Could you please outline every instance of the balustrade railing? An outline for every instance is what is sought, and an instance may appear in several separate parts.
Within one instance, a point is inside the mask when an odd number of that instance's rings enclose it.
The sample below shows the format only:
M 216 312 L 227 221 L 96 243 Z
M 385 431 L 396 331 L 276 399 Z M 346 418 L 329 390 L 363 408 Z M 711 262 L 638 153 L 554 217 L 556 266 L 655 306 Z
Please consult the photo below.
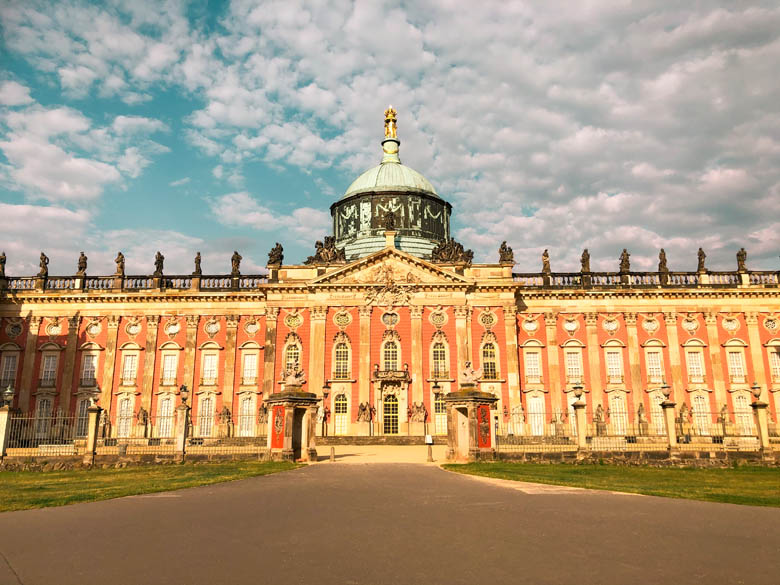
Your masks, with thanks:
M 232 278 L 229 276 L 202 276 L 200 286 L 201 290 L 230 290 L 232 287 Z

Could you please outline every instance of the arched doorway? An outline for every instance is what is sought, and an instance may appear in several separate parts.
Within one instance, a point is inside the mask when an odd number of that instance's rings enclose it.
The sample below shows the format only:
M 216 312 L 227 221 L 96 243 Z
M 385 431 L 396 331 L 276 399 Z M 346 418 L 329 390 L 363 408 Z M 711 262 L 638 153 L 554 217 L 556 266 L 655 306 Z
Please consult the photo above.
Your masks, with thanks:
M 343 394 L 338 394 L 334 400 L 334 417 L 335 427 L 334 431 L 336 435 L 346 435 L 348 427 L 348 402 L 346 396 Z
M 393 435 L 398 434 L 399 425 L 398 414 L 398 398 L 392 394 L 388 394 L 384 396 L 383 409 L 383 434 L 388 435 Z

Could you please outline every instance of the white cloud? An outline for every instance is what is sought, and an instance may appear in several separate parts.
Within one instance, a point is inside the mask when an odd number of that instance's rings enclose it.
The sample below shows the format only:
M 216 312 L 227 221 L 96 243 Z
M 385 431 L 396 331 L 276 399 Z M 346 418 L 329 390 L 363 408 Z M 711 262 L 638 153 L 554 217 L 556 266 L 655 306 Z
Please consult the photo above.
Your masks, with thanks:
M 227 226 L 236 227 L 250 227 L 257 230 L 265 231 L 281 229 L 287 229 L 301 236 L 319 237 L 330 229 L 330 215 L 324 211 L 307 207 L 298 208 L 288 215 L 277 212 L 260 203 L 246 191 L 241 191 L 220 196 L 209 201 L 210 209 L 220 223 Z
M 169 186 L 174 187 L 182 186 L 189 183 L 191 181 L 190 177 L 186 177 L 176 180 L 175 180 L 169 183 Z
M 33 100 L 29 94 L 29 88 L 15 81 L 5 81 L 0 86 L 0 105 L 11 106 L 25 105 L 33 102 Z

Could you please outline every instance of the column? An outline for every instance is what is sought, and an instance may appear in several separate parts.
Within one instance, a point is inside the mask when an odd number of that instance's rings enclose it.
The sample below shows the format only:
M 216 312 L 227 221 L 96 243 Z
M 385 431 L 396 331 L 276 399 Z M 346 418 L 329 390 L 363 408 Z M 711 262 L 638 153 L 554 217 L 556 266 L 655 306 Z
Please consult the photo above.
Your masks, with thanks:
M 182 383 L 191 391 L 191 400 L 195 400 L 195 390 L 194 386 L 195 374 L 194 370 L 196 350 L 197 334 L 199 319 L 199 315 L 186 315 L 186 338 L 184 352 L 184 371 Z
M 553 312 L 545 313 L 546 337 L 546 347 L 548 366 L 548 370 L 547 387 L 551 397 L 551 406 L 553 413 L 566 412 L 568 407 L 563 407 L 561 403 L 562 386 L 561 382 L 559 358 L 559 350 L 557 342 L 557 330 L 558 314 Z
M 471 361 L 469 338 L 467 323 L 467 319 L 470 312 L 468 307 L 464 306 L 456 306 L 454 309 L 456 320 L 456 335 L 457 357 L 457 370 L 454 377 L 457 379 L 460 373 L 464 369 L 466 361 Z
M 325 367 L 325 326 L 328 307 L 310 307 L 309 369 L 307 373 L 308 387 L 309 391 L 320 395 L 326 378 Z M 331 413 L 331 421 L 333 417 Z
M 155 315 L 146 316 L 146 338 L 144 356 L 144 367 L 141 390 L 141 405 L 151 416 L 152 410 L 152 396 L 154 381 L 154 375 L 157 352 L 157 343 L 159 316 Z
M 70 401 L 72 393 L 75 362 L 78 345 L 78 331 L 80 320 L 80 316 L 73 316 L 68 319 L 68 335 L 64 355 L 63 376 L 59 399 L 59 408 L 66 413 L 70 413 Z
M 761 394 L 758 398 L 759 401 L 769 401 L 768 386 L 768 377 L 765 369 L 764 354 L 762 347 L 758 325 L 758 314 L 754 312 L 745 313 L 745 321 L 747 326 L 749 349 L 754 372 L 755 382 L 761 387 Z M 748 380 L 751 384 L 754 380 Z
M 632 419 L 642 402 L 643 392 L 642 385 L 640 351 L 637 326 L 637 313 L 628 312 L 623 314 L 627 329 L 629 374 L 631 379 L 631 385 L 632 389 L 630 402 L 633 406 Z
M 106 412 L 107 418 L 111 413 L 111 406 L 115 369 L 118 332 L 120 321 L 119 315 L 111 315 L 107 317 L 107 339 L 106 343 L 104 367 L 102 381 L 103 386 L 100 399 L 102 407 Z
M 263 398 L 264 402 L 274 391 L 275 365 L 276 330 L 279 313 L 278 307 L 272 307 L 267 309 L 266 316 L 266 330 L 264 348 L 263 392 Z
M 671 390 L 671 400 L 682 400 L 682 372 L 680 350 L 681 346 L 679 341 L 677 323 L 677 316 L 675 312 L 665 312 L 664 317 L 666 325 L 668 342 L 669 342 L 669 357 L 671 368 L 671 378 L 667 377 L 667 382 Z
M 423 382 L 424 380 L 422 362 L 423 351 L 422 328 L 422 319 L 423 307 L 415 306 L 410 306 L 411 322 L 411 368 L 412 382 L 411 386 L 413 403 L 419 403 L 423 402 Z
M 358 385 L 359 403 L 367 402 L 371 405 L 370 396 L 371 363 L 370 344 L 370 335 L 372 306 L 361 306 L 358 308 L 359 318 Z
M 29 412 L 31 392 L 34 384 L 33 378 L 34 374 L 33 369 L 35 361 L 39 328 L 42 320 L 40 316 L 30 316 L 22 366 L 21 383 L 21 387 L 18 405 L 23 412 Z
M 727 402 L 726 395 L 726 384 L 724 376 L 724 366 L 721 355 L 721 346 L 719 340 L 717 325 L 717 313 L 711 312 L 705 314 L 705 320 L 708 340 L 707 341 L 712 367 L 713 377 L 712 384 L 718 409 Z
M 226 331 L 225 354 L 222 405 L 228 407 L 232 414 L 234 409 L 234 397 L 236 373 L 236 347 L 237 331 L 239 320 L 239 315 L 226 315 Z
M 517 308 L 513 306 L 503 308 L 505 329 L 506 347 L 507 379 L 509 395 L 509 403 L 508 408 L 510 412 L 514 406 L 520 403 L 520 386 L 518 356 L 517 333 Z
M 598 339 L 597 329 L 598 317 L 598 313 L 586 313 L 585 317 L 588 361 L 589 366 L 591 398 L 594 411 L 598 403 L 604 406 L 603 399 L 603 390 L 600 367 L 601 348 Z

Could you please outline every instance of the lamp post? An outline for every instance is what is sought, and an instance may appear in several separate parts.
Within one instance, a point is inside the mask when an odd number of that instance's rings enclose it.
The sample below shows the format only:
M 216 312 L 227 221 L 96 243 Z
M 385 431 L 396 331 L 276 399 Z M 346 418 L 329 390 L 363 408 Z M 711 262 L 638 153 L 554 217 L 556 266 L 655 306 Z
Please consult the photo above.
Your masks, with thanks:
M 13 387 L 9 384 L 6 388 L 2 393 L 3 401 L 3 406 L 7 406 L 10 408 L 12 405 L 14 393 Z
M 322 428 L 321 433 L 323 437 L 327 436 L 327 421 L 329 409 L 328 408 L 327 401 L 329 394 L 330 386 L 328 380 L 326 380 L 322 388 L 323 399 L 322 424 Z
M 761 396 L 761 387 L 756 383 L 758 382 L 754 381 L 752 386 L 751 387 L 751 391 L 756 400 L 759 400 Z

